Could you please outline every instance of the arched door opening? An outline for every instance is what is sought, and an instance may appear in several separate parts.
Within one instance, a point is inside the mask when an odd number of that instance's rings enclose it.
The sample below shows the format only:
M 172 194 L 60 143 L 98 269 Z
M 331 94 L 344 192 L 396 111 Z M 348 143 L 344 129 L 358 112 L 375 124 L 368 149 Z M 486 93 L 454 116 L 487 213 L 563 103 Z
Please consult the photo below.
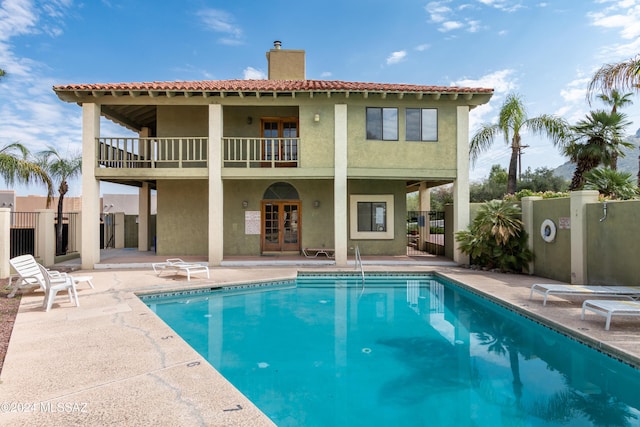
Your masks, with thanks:
M 261 205 L 261 250 L 263 253 L 268 252 L 300 252 L 301 230 L 301 202 L 299 198 L 297 190 L 290 184 L 283 182 L 278 182 L 273 184 L 265 191 Z

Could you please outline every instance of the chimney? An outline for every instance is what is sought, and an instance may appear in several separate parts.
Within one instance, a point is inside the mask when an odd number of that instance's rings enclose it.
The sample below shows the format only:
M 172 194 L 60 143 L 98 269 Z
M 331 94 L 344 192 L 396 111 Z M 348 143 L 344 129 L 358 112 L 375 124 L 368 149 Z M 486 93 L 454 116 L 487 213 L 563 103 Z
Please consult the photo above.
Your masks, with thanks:
M 281 48 L 282 42 L 277 39 L 274 43 L 274 48 L 265 54 L 268 61 L 268 80 L 306 80 L 305 61 L 305 50 L 285 50 Z

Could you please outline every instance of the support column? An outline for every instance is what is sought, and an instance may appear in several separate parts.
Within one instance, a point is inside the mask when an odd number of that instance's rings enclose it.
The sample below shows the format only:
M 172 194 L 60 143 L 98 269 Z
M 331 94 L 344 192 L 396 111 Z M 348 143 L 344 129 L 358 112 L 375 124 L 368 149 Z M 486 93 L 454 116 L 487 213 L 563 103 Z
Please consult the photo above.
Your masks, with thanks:
M 148 182 L 143 182 L 141 187 L 138 191 L 138 251 L 144 252 L 149 251 L 149 233 L 150 211 L 150 188 Z M 147 127 L 143 127 L 139 134 L 139 138 L 148 138 L 150 134 L 150 129 Z M 145 145 L 149 144 L 148 140 L 146 140 Z M 157 251 L 157 247 L 153 249 Z M 150 151 L 147 147 L 147 151 L 150 152 Z
M 534 227 L 533 215 L 534 213 L 534 202 L 538 200 L 542 200 L 542 197 L 538 196 L 529 196 L 527 197 L 523 197 L 521 201 L 523 227 L 526 232 L 528 236 L 527 245 L 528 249 L 533 252 L 534 232 L 535 232 Z M 534 273 L 534 262 L 532 261 L 528 263 L 528 273 L 533 276 Z
M 9 262 L 10 256 L 10 231 L 11 209 L 7 208 L 0 208 L 0 280 L 10 276 L 10 266 Z
M 586 242 L 587 231 L 586 214 L 586 205 L 589 203 L 594 203 L 598 202 L 598 190 L 584 190 L 571 192 L 570 196 L 571 234 L 571 284 L 582 285 L 587 283 L 587 265 Z
M 93 103 L 83 103 L 82 108 L 82 208 L 83 214 L 81 218 L 82 239 L 81 250 L 81 269 L 93 269 L 96 263 L 100 262 L 100 228 L 99 224 L 100 212 L 100 184 L 95 175 L 97 160 L 96 139 L 100 134 L 100 105 Z
M 418 249 L 422 250 L 426 249 L 426 244 L 430 239 L 430 218 L 428 214 L 430 210 L 430 190 L 427 186 L 426 182 L 421 182 L 419 188 L 419 211 L 428 213 L 424 219 L 424 225 L 420 226 L 418 223 L 420 232 L 419 233 L 420 238 L 419 245 L 420 245 Z
M 55 262 L 56 241 L 55 222 L 56 211 L 49 209 L 37 209 L 35 210 L 38 214 L 37 225 L 37 236 L 35 252 L 40 259 L 41 264 L 46 267 L 52 266 Z
M 335 256 L 336 266 L 347 266 L 348 212 L 347 173 L 348 158 L 347 144 L 348 140 L 347 127 L 347 104 L 337 104 L 335 107 L 335 132 L 334 143 L 335 147 L 334 156 L 334 234 Z
M 148 182 L 144 182 L 138 192 L 138 251 L 149 251 L 149 231 L 150 209 L 150 190 Z M 157 251 L 157 247 L 153 249 Z
M 116 212 L 114 215 L 114 249 L 121 249 L 125 247 L 125 216 L 124 212 Z
M 453 186 L 453 237 L 457 231 L 465 230 L 469 224 L 469 121 L 469 106 L 457 106 L 457 152 L 456 172 L 457 176 Z M 460 244 L 454 238 L 453 242 L 453 258 L 456 263 L 461 264 L 469 264 L 469 257 L 461 252 L 459 248 Z
M 209 264 L 215 266 L 219 266 L 223 260 L 224 244 L 223 240 L 224 222 L 223 210 L 224 200 L 223 196 L 222 167 L 222 149 L 223 123 L 223 112 L 221 104 L 210 104 L 209 109 L 209 166 L 208 189 L 208 248 Z

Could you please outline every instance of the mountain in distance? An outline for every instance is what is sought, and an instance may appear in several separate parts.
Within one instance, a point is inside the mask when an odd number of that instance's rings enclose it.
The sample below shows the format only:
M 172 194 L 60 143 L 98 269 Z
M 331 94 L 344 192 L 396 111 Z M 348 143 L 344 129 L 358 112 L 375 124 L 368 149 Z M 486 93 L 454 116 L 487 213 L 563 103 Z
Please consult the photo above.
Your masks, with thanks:
M 640 142 L 640 128 L 634 136 L 628 136 L 626 139 L 627 142 L 634 144 L 634 147 L 622 150 L 626 156 L 618 158 L 617 167 L 618 171 L 631 173 L 633 181 L 638 176 L 639 168 Z M 570 162 L 566 162 L 553 170 L 553 174 L 570 181 L 572 179 L 575 168 L 575 164 Z

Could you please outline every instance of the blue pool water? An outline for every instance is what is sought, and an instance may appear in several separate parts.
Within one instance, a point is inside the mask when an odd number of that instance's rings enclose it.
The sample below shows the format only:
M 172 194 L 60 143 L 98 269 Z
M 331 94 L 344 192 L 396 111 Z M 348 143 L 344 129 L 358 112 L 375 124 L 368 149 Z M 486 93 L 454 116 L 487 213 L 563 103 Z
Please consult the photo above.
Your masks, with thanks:
M 387 277 L 367 276 L 364 288 L 358 276 L 301 276 L 294 282 L 220 290 L 174 297 L 142 297 L 146 304 L 279 426 L 640 426 L 640 371 L 492 303 L 438 277 L 392 275 Z

